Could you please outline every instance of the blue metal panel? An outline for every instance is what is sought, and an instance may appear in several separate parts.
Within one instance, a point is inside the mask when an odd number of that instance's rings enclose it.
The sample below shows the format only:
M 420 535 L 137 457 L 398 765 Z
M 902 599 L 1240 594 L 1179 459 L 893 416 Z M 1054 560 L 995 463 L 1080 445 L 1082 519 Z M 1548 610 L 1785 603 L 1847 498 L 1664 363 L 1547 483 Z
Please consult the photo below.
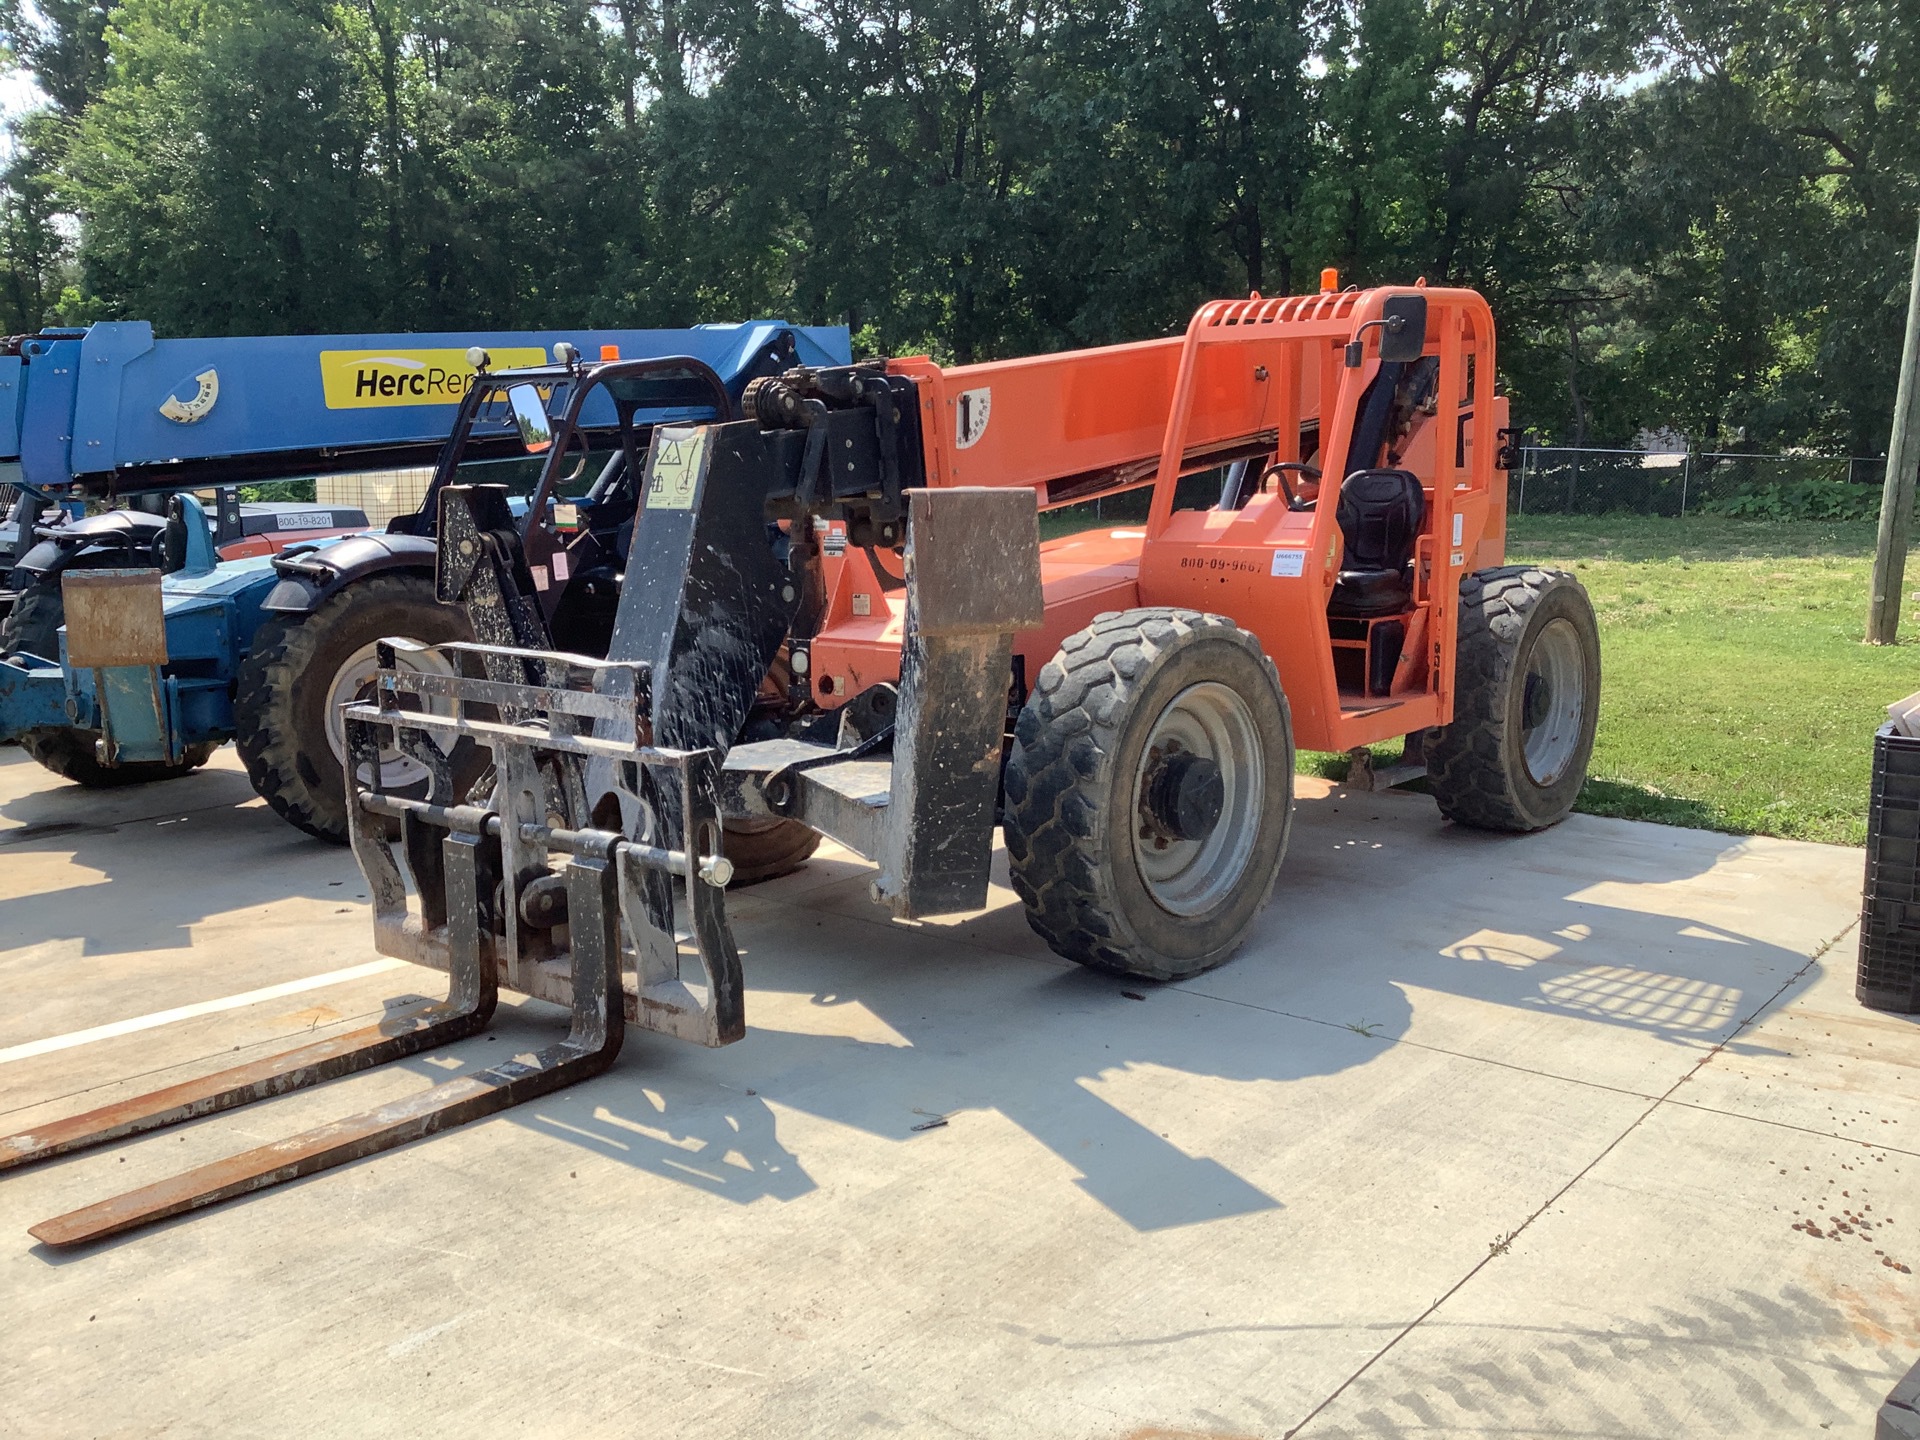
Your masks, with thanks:
M 21 409 L 19 444 L 23 478 L 30 484 L 59 487 L 71 480 L 70 451 L 77 369 L 80 362 L 81 340 L 35 338 L 22 345 L 26 391 Z
M 71 455 L 26 443 L 22 456 L 29 478 L 49 485 L 126 466 L 222 457 L 436 441 L 446 436 L 463 384 L 450 374 L 434 387 L 434 401 L 408 405 L 393 395 L 328 393 L 322 368 L 348 365 L 355 351 L 373 357 L 391 354 L 409 366 L 408 352 L 462 352 L 475 344 L 496 353 L 497 368 L 533 360 L 499 352 L 539 350 L 545 360 L 561 340 L 573 344 L 591 361 L 610 345 L 624 358 L 682 355 L 704 360 L 724 377 L 738 372 L 783 330 L 794 329 L 802 364 L 845 364 L 851 352 L 845 327 L 789 327 L 777 322 L 701 326 L 686 330 L 547 330 L 518 333 L 440 333 L 156 340 L 145 322 L 107 322 L 93 326 L 68 360 L 66 341 L 29 341 L 29 409 L 35 415 L 60 409 L 59 385 L 42 395 L 38 345 L 70 386 L 74 367 L 81 374 L 77 394 L 69 388 L 71 426 L 42 426 L 47 436 L 71 435 Z M 212 373 L 217 393 L 202 407 L 211 386 L 198 377 Z M 171 399 L 174 413 L 192 419 L 170 419 L 161 410 Z
M 64 727 L 68 722 L 65 705 L 67 691 L 63 667 L 55 662 L 23 654 L 0 658 L 0 742 L 16 743 L 25 732 L 35 729 Z
M 21 407 L 24 395 L 23 374 L 23 360 L 18 355 L 0 356 L 0 461 L 18 461 L 20 451 Z
M 168 664 L 161 668 L 139 666 L 67 670 L 68 712 L 60 723 L 101 731 L 120 764 L 141 761 L 178 762 L 189 744 L 229 741 L 235 732 L 230 690 L 242 654 L 235 637 L 249 635 L 259 622 L 258 600 L 273 574 L 262 556 L 263 579 L 247 561 L 205 573 L 196 592 L 165 599 Z M 16 715 L 44 712 L 44 703 L 22 697 L 9 703 L 0 685 L 0 735 L 27 727 Z
M 168 698 L 158 671 L 151 667 L 128 666 L 104 668 L 90 673 L 98 679 L 95 697 L 103 716 L 102 735 L 113 763 L 178 760 L 179 755 L 170 751 L 171 731 Z

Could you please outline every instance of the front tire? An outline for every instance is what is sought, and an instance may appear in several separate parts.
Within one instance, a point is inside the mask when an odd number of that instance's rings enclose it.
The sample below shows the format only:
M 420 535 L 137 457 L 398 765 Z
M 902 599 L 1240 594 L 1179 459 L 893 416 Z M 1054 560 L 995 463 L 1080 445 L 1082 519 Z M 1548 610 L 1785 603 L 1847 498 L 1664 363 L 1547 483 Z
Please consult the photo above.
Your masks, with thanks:
M 1256 639 L 1225 618 L 1187 610 L 1153 608 L 1106 614 L 1067 640 L 1044 668 L 1019 718 L 1005 777 L 1004 835 L 1013 886 L 1025 905 L 1029 924 L 1059 955 L 1099 970 L 1160 980 L 1179 980 L 1218 966 L 1239 947 L 1270 895 L 1291 832 L 1294 749 L 1289 710 L 1275 670 Z
M 353 582 L 304 616 L 269 618 L 255 634 L 252 652 L 239 671 L 236 704 L 236 744 L 255 789 L 283 819 L 312 835 L 339 845 L 347 842 L 344 731 L 338 705 L 366 693 L 376 672 L 375 647 L 381 638 L 401 637 L 432 645 L 473 639 L 464 609 L 435 601 L 431 576 L 391 572 Z M 477 780 L 485 765 L 473 762 L 469 743 L 455 750 L 455 779 Z M 409 792 L 405 777 L 388 776 L 388 788 Z M 382 765 L 411 766 L 414 762 L 383 754 Z M 410 787 L 424 798 L 427 787 L 424 775 Z M 442 797 L 442 803 L 459 803 L 458 797 Z
M 1443 815 L 1457 823 L 1493 831 L 1524 832 L 1551 827 L 1569 814 L 1584 782 L 1597 728 L 1601 674 L 1598 629 L 1591 603 L 1579 581 L 1566 572 L 1510 565 L 1468 575 L 1461 585 L 1453 722 L 1429 732 L 1425 744 L 1429 784 Z

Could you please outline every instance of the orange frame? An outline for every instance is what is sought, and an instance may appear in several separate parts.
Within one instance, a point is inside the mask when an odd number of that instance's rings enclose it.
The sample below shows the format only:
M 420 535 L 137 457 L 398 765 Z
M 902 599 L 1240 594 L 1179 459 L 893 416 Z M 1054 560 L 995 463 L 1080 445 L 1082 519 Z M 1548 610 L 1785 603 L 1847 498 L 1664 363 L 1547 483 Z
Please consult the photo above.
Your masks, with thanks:
M 1226 615 L 1258 637 L 1277 667 L 1301 748 L 1341 751 L 1451 720 L 1458 579 L 1504 559 L 1506 476 L 1496 465 L 1498 431 L 1507 425 L 1506 400 L 1493 394 L 1494 326 L 1485 299 L 1469 289 L 1422 288 L 1429 304 L 1425 353 L 1439 359 L 1435 400 L 1397 440 L 1398 463 L 1420 477 L 1427 499 L 1405 646 L 1388 694 L 1368 694 L 1341 685 L 1334 652 L 1355 642 L 1334 637 L 1326 607 L 1342 558 L 1332 479 L 1324 485 L 1327 505 L 1291 510 L 1279 494 L 1257 494 L 1240 510 L 1174 508 L 1178 480 L 1244 454 L 1303 462 L 1303 435 L 1317 432 L 1316 462 L 1327 477 L 1343 476 L 1359 404 L 1380 367 L 1376 338 L 1363 338 L 1361 366 L 1346 368 L 1344 350 L 1396 291 L 1383 289 L 1211 303 L 1197 311 L 1182 338 L 944 369 L 923 357 L 894 360 L 888 369 L 918 381 L 928 485 L 1030 486 L 1043 510 L 1153 484 L 1146 526 L 1086 531 L 1041 546 L 1046 621 L 1016 639 L 1015 652 L 1032 678 L 1065 638 L 1103 611 L 1177 605 Z M 897 679 L 905 592 L 888 588 L 861 553 L 848 552 L 831 577 L 828 615 L 811 648 L 815 698 L 830 709 L 872 683 Z

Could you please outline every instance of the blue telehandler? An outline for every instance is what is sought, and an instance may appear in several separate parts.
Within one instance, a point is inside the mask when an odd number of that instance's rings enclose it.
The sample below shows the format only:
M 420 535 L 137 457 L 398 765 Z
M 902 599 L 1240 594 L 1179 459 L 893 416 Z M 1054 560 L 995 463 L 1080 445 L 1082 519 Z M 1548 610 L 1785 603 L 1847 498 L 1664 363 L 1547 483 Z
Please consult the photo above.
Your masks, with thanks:
M 16 740 L 47 768 L 89 786 L 182 776 L 234 738 L 254 786 L 282 818 L 320 838 L 345 843 L 345 741 L 339 712 L 372 684 L 380 639 L 399 635 L 434 645 L 469 637 L 463 610 L 439 604 L 432 591 L 438 492 L 446 483 L 519 482 L 514 508 L 521 546 L 545 556 L 535 580 L 556 632 L 581 654 L 606 650 L 636 498 L 632 488 L 653 424 L 729 418 L 751 379 L 849 359 L 846 329 L 757 322 L 652 332 L 546 332 L 525 336 L 292 337 L 273 341 L 159 341 L 153 347 L 196 347 L 147 370 L 186 378 L 155 394 L 120 367 L 117 404 L 137 422 L 111 429 L 117 437 L 153 430 L 150 411 L 174 426 L 112 452 L 78 418 L 87 396 L 79 386 L 54 464 L 28 442 L 47 428 L 20 425 L 21 480 L 43 495 L 117 496 L 435 459 L 435 479 L 421 507 L 385 528 L 286 546 L 277 553 L 219 561 L 217 527 L 193 495 L 174 493 L 157 525 L 123 525 L 109 542 L 89 535 L 67 564 L 36 575 L 31 564 L 15 565 L 11 634 L 54 615 L 52 657 L 22 647 L 0 658 L 0 739 Z M 545 364 L 548 375 L 578 373 L 594 352 L 624 376 L 621 386 L 598 385 L 573 443 L 580 452 L 534 491 L 543 455 L 527 447 L 527 386 L 510 381 L 510 369 Z M 732 837 L 746 879 L 787 868 L 814 840 L 803 826 Z M 78 341 L 57 339 L 23 365 L 59 369 L 60 344 L 86 380 L 114 369 L 84 363 L 97 326 Z M 184 429 L 212 422 L 239 390 L 247 426 L 224 435 Z M 381 756 L 383 784 L 406 786 L 420 762 L 398 754 Z M 72 522 L 39 531 L 38 546 L 59 549 Z M 186 448 L 182 435 L 199 440 L 197 459 L 157 456 Z M 201 413 L 189 422 L 166 419 L 166 404 Z M 26 387 L 29 414 L 42 396 L 35 383 Z

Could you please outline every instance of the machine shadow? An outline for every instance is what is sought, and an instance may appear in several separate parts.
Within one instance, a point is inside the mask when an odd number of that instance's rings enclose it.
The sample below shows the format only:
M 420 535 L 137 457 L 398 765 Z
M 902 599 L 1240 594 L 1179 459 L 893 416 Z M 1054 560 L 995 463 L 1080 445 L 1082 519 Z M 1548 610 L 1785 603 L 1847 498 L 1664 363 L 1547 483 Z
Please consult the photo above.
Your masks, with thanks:
M 1685 842 L 1637 848 L 1631 831 L 1498 838 L 1452 829 L 1418 803 L 1338 793 L 1303 805 L 1294 849 L 1273 904 L 1241 955 L 1220 970 L 1181 985 L 1153 986 L 1075 968 L 1050 956 L 1009 901 L 954 924 L 895 925 L 865 903 L 867 867 L 833 858 L 737 896 L 733 906 L 750 990 L 748 1038 L 727 1050 L 704 1053 L 641 1033 L 611 1075 L 512 1114 L 516 1122 L 737 1202 L 800 1196 L 817 1185 L 787 1110 L 913 1145 L 962 1139 L 970 1113 L 997 1112 L 1060 1159 L 1077 1187 L 1129 1226 L 1145 1232 L 1278 1208 L 1283 1202 L 1209 1155 L 1192 1153 L 1126 1108 L 1139 1080 L 1179 1088 L 1190 1075 L 1261 1088 L 1264 1102 L 1286 1106 L 1289 1084 L 1370 1064 L 1407 1036 L 1422 992 L 1452 998 L 1462 1054 L 1655 1096 L 1789 982 L 1819 973 L 1808 957 L 1730 926 L 1724 904 L 1673 887 L 1741 856 L 1739 838 L 1668 831 Z M 1444 874 L 1407 877 L 1390 878 L 1412 844 Z M 1623 1051 L 1647 1078 L 1624 1086 L 1606 1069 Z M 1355 895 L 1367 896 L 1368 941 L 1354 944 Z M 1594 1025 L 1624 1037 L 1595 1048 Z
M 869 868 L 846 859 L 820 858 L 795 875 L 738 893 L 731 902 L 750 990 L 747 1038 L 715 1052 L 635 1031 L 611 1073 L 505 1112 L 503 1118 L 549 1138 L 736 1204 L 793 1200 L 851 1177 L 821 1172 L 820 1122 L 903 1144 L 938 1147 L 932 1170 L 962 1184 L 995 1185 L 990 1158 L 1010 1124 L 1061 1162 L 1061 1176 L 1123 1224 L 1145 1233 L 1282 1208 L 1286 1201 L 1191 1140 L 1215 1090 L 1193 1079 L 1250 1087 L 1259 1112 L 1327 1102 L 1297 1083 L 1368 1066 L 1408 1040 L 1419 1008 L 1421 1047 L 1655 1095 L 1794 978 L 1818 972 L 1806 952 L 1760 940 L 1729 921 L 1739 897 L 1725 886 L 1675 886 L 1740 858 L 1744 841 L 1713 836 L 1583 821 L 1534 837 L 1491 837 L 1448 828 L 1420 803 L 1336 793 L 1305 802 L 1282 885 L 1242 953 L 1223 968 L 1182 984 L 1156 986 L 1080 970 L 1045 951 L 1004 889 L 989 910 L 948 923 L 892 923 L 865 900 Z M 558 1006 L 505 1003 L 487 1035 L 400 1063 L 435 1083 L 550 1043 L 566 1022 Z M 1603 1069 L 1624 1053 L 1646 1078 L 1638 1084 Z M 265 835 L 242 875 L 274 862 Z M 1263 1143 L 1242 1119 L 1234 1154 Z M 162 916 L 181 901 L 156 890 Z M 270 814 L 262 823 L 302 844 Z

